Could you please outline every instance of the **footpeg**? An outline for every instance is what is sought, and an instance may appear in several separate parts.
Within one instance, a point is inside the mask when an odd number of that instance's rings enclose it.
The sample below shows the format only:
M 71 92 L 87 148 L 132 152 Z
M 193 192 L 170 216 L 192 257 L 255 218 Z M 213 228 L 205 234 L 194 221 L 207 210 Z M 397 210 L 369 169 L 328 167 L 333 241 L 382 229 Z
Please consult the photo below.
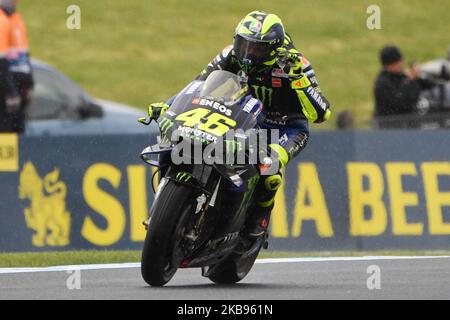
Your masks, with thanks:
M 201 267 L 201 275 L 204 277 L 206 277 L 207 269 L 207 267 Z

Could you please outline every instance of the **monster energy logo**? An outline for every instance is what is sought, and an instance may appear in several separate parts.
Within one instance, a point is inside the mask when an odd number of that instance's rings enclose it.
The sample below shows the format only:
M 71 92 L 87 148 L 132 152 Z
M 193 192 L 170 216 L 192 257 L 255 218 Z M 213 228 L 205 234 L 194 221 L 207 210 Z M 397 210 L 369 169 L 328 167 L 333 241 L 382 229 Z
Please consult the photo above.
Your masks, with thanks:
M 163 135 L 167 135 L 168 130 L 173 126 L 173 122 L 169 119 L 167 118 L 163 118 L 159 124 L 161 132 Z
M 192 177 L 193 176 L 189 173 L 185 172 L 178 172 L 176 176 L 176 180 L 182 182 L 188 182 Z
M 226 146 L 226 150 L 227 154 L 230 153 L 233 155 L 237 152 L 235 151 L 239 151 L 242 149 L 242 145 L 241 141 L 231 140 L 225 140 Z
M 256 184 L 259 180 L 259 176 L 255 176 L 249 179 L 247 184 L 248 188 L 244 195 L 243 199 L 240 206 L 239 211 L 242 209 L 243 205 L 247 203 L 252 195 Z
M 266 105 L 271 105 L 272 103 L 272 98 L 273 90 L 272 88 L 268 88 L 264 86 L 251 85 L 253 87 L 256 97 Z
M 226 156 L 225 160 L 227 164 L 231 164 L 234 163 L 235 156 L 237 156 L 242 150 L 242 145 L 241 141 L 231 140 L 225 140 L 225 151 Z

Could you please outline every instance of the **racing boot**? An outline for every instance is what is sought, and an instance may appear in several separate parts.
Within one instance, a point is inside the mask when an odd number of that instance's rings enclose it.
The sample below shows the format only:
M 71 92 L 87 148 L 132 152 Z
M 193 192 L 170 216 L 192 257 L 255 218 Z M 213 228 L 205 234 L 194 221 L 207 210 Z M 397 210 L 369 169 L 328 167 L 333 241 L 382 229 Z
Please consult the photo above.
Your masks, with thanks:
M 269 235 L 268 233 L 268 229 L 270 218 L 271 212 L 274 206 L 273 202 L 269 207 L 261 207 L 257 205 L 254 207 L 254 211 L 249 218 L 249 223 L 247 231 L 247 235 L 249 239 L 262 239 L 264 242 L 264 247 L 266 250 L 268 245 L 267 240 Z
M 243 232 L 244 236 L 244 247 L 252 247 L 256 244 L 263 242 L 263 247 L 267 250 L 268 244 L 267 240 L 269 235 L 268 230 L 271 212 L 274 206 L 274 201 L 276 192 L 281 185 L 282 178 L 280 173 L 270 176 L 266 176 L 261 180 L 256 189 L 255 202 L 249 209 L 248 214 L 247 222 Z

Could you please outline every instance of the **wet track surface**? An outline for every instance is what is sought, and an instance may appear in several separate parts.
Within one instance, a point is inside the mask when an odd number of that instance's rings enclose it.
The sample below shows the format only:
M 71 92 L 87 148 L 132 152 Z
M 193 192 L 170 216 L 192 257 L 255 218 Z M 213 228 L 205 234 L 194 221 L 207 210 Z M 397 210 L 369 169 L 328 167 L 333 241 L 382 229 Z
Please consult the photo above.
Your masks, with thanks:
M 216 285 L 200 275 L 200 269 L 191 269 L 179 270 L 173 279 L 164 288 L 154 288 L 147 286 L 141 277 L 139 268 L 108 269 L 102 270 L 81 270 L 80 275 L 81 289 L 68 290 L 67 281 L 71 275 L 66 271 L 18 273 L 0 273 L 0 299 L 165 299 L 238 299 L 402 299 L 450 299 L 450 258 L 446 258 L 361 260 L 313 261 L 279 261 L 271 263 L 257 263 L 250 273 L 242 282 L 235 285 Z M 369 290 L 367 284 L 368 278 L 372 276 L 371 266 L 380 271 L 380 289 Z

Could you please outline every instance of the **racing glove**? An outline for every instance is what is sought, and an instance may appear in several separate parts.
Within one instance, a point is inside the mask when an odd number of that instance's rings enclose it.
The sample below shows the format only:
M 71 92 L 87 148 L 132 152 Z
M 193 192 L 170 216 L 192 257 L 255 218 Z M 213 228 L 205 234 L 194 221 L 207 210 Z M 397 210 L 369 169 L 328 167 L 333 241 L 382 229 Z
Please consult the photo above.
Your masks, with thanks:
M 288 49 L 285 47 L 281 47 L 277 49 L 278 59 L 278 64 L 282 67 L 284 72 L 288 75 L 292 83 L 292 89 L 304 89 L 311 86 L 311 82 L 308 78 L 303 71 L 303 67 L 301 57 L 299 52 L 295 49 Z
M 300 53 L 295 49 L 288 49 L 284 47 L 277 48 L 278 60 L 278 64 L 289 77 L 291 81 L 291 88 L 297 92 L 303 112 L 308 120 L 314 123 L 320 123 L 328 120 L 331 116 L 331 112 L 329 107 L 329 103 L 321 93 L 319 88 L 313 86 L 308 76 L 304 73 L 302 59 Z
M 303 72 L 300 54 L 296 49 L 288 49 L 285 47 L 278 47 L 277 50 L 278 63 L 282 68 L 285 73 L 288 74 L 291 80 L 296 80 L 302 77 Z
M 150 119 L 157 120 L 168 110 L 170 106 L 167 103 L 163 102 L 159 102 L 157 103 L 152 103 L 148 108 L 148 114 L 150 118 Z

